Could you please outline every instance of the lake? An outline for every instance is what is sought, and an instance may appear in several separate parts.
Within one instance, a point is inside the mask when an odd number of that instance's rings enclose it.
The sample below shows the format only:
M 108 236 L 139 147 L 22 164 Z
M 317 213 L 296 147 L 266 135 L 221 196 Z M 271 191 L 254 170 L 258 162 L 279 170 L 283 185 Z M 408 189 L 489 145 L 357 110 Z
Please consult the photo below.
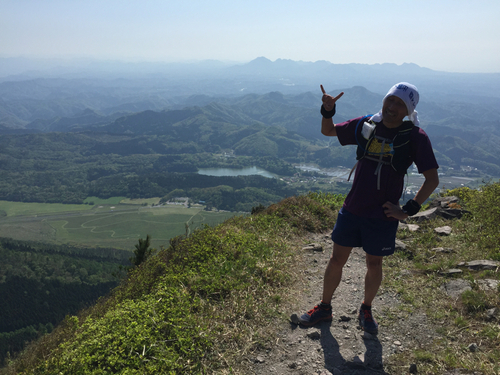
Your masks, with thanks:
M 260 168 L 253 166 L 254 167 L 238 168 L 205 168 L 199 169 L 198 174 L 204 175 L 215 176 L 241 176 L 258 175 L 269 178 L 275 178 L 279 176 Z

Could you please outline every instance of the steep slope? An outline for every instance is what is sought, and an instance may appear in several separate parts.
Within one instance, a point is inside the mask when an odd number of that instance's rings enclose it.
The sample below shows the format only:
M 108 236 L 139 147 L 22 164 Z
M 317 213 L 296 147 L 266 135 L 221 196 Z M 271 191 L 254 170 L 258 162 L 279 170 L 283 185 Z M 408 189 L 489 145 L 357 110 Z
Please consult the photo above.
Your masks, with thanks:
M 287 271 L 295 263 L 297 243 L 307 230 L 324 230 L 333 223 L 333 207 L 324 207 L 312 196 L 292 198 L 270 209 L 269 214 L 229 220 L 215 228 L 207 228 L 184 240 L 178 238 L 173 240 L 169 249 L 163 251 L 132 271 L 127 278 L 109 297 L 78 316 L 69 317 L 51 334 L 44 337 L 39 344 L 29 348 L 26 355 L 15 367 L 18 374 L 33 371 L 75 373 L 146 373 L 150 374 L 185 373 L 223 373 L 247 350 L 264 340 L 275 321 L 282 315 L 280 304 L 295 279 Z M 332 204 L 339 204 L 338 198 Z
M 361 375 L 414 373 L 449 374 L 480 372 L 486 375 L 495 375 L 499 369 L 500 348 L 498 344 L 500 308 L 498 297 L 499 274 L 494 268 L 500 260 L 496 215 L 500 184 L 491 184 L 477 191 L 459 189 L 454 191 L 462 200 L 449 199 L 447 205 L 451 212 L 462 212 L 460 204 L 466 204 L 469 216 L 453 220 L 436 218 L 406 226 L 399 231 L 398 251 L 384 262 L 385 279 L 377 299 L 375 312 L 380 324 L 379 336 L 364 334 L 356 329 L 356 310 L 362 296 L 364 263 L 362 250 L 355 249 L 347 265 L 335 301 L 334 322 L 305 330 L 289 324 L 291 312 L 301 312 L 317 302 L 320 295 L 323 269 L 328 258 L 331 241 L 328 236 L 344 197 L 320 194 L 289 198 L 247 218 L 232 219 L 214 228 L 206 228 L 185 239 L 173 239 L 170 247 L 132 271 L 124 282 L 106 299 L 77 316 L 69 317 L 52 333 L 30 347 L 22 357 L 7 370 L 5 374 L 112 373 L 142 374 L 185 373 L 231 374 L 304 373 Z M 452 284 L 468 285 L 455 295 L 447 293 Z M 491 268 L 479 269 L 474 259 L 492 259 L 481 263 Z M 443 235 L 443 224 L 452 235 Z M 444 207 L 441 200 L 436 207 Z

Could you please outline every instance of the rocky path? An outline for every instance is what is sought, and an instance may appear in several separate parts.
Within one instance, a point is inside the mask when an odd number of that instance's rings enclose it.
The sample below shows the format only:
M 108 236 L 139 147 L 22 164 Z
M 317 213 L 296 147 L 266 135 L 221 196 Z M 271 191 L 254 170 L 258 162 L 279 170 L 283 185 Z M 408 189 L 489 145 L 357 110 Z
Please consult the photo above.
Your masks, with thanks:
M 372 335 L 365 333 L 358 328 L 357 313 L 363 298 L 364 278 L 366 270 L 364 253 L 362 249 L 355 248 L 345 267 L 341 283 L 335 294 L 332 302 L 333 310 L 333 322 L 323 322 L 314 327 L 304 328 L 291 323 L 285 323 L 277 329 L 274 347 L 252 354 L 249 373 L 258 375 L 271 374 L 365 375 L 372 374 L 390 374 L 384 370 L 384 363 L 387 358 L 395 353 L 426 345 L 435 338 L 435 333 L 429 329 L 425 314 L 406 315 L 398 309 L 399 302 L 397 296 L 394 292 L 381 289 L 373 305 L 374 316 L 379 323 L 379 335 Z M 300 315 L 311 308 L 320 301 L 321 297 L 324 270 L 331 254 L 333 244 L 328 234 L 313 234 L 310 239 L 310 243 L 316 243 L 322 247 L 323 251 L 302 249 L 303 259 L 307 266 L 303 276 L 304 284 L 302 290 L 298 290 L 299 302 L 289 314 L 296 313 Z M 397 374 L 407 374 L 414 370 L 409 363 L 405 368 L 398 369 Z M 396 322 L 391 318 L 391 325 L 385 324 L 388 314 L 396 317 Z

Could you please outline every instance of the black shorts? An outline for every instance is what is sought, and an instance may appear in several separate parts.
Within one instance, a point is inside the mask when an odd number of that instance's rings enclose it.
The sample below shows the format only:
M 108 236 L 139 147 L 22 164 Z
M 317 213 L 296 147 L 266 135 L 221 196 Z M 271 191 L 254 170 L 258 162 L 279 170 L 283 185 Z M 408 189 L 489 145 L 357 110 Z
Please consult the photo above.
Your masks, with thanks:
M 387 221 L 379 219 L 366 218 L 355 215 L 342 208 L 339 213 L 335 226 L 332 233 L 332 240 L 339 245 L 349 247 L 362 247 L 365 252 L 371 255 L 380 256 L 385 256 L 393 254 L 395 250 L 395 242 L 398 225 L 398 221 Z

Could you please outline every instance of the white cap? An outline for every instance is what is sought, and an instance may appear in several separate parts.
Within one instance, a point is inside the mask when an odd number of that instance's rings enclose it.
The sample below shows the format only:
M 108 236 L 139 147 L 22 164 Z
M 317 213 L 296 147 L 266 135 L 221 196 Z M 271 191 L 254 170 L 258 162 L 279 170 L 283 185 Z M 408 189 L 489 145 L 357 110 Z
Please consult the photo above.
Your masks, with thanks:
M 413 122 L 417 127 L 419 124 L 418 113 L 415 109 L 419 101 L 419 93 L 417 87 L 409 83 L 405 82 L 401 82 L 393 86 L 389 91 L 384 98 L 384 103 L 387 98 L 391 96 L 395 96 L 401 99 L 405 104 L 407 108 L 409 120 Z M 382 110 L 374 116 L 372 116 L 371 120 L 378 122 L 382 120 Z

